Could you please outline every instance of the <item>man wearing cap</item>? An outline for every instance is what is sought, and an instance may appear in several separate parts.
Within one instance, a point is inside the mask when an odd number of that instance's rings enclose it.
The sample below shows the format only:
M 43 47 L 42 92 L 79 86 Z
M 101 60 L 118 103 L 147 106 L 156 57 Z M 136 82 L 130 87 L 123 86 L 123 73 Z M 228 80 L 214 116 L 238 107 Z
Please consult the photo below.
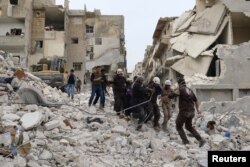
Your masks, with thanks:
M 184 144 L 189 144 L 189 142 L 185 133 L 183 129 L 183 125 L 185 124 L 185 128 L 199 141 L 199 146 L 201 147 L 205 144 L 205 140 L 201 138 L 200 134 L 198 133 L 192 125 L 192 121 L 195 115 L 195 109 L 199 115 L 200 113 L 198 101 L 196 96 L 191 89 L 187 87 L 184 79 L 183 78 L 179 78 L 177 82 L 178 82 L 179 87 L 177 92 L 174 93 L 169 96 L 171 98 L 175 96 L 178 96 L 179 98 L 179 113 L 176 120 L 176 128 Z
M 164 120 L 162 124 L 162 128 L 165 130 L 167 130 L 167 124 L 170 119 L 172 116 L 172 101 L 169 97 L 173 92 L 173 90 L 171 88 L 171 82 L 170 80 L 166 80 L 164 84 L 164 86 L 161 97 L 162 101 L 162 107 L 164 116 Z

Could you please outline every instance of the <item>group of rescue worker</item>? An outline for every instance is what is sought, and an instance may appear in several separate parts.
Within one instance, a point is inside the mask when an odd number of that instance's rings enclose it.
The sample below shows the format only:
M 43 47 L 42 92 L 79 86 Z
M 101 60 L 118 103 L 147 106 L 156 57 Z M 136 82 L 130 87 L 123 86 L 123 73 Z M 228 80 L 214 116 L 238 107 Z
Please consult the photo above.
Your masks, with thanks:
M 138 124 L 135 130 L 139 130 L 142 128 L 143 124 L 149 121 L 153 120 L 153 126 L 156 131 L 159 131 L 161 127 L 167 132 L 167 128 L 168 122 L 172 116 L 173 109 L 172 104 L 173 99 L 178 98 L 179 104 L 179 112 L 176 121 L 176 128 L 184 144 L 190 144 L 184 131 L 183 126 L 185 123 L 185 127 L 199 142 L 199 146 L 202 147 L 205 143 L 205 141 L 195 129 L 192 125 L 192 121 L 195 115 L 195 110 L 199 114 L 201 114 L 199 107 L 198 101 L 196 96 L 192 90 L 186 86 L 186 81 L 182 78 L 177 79 L 178 87 L 174 91 L 171 87 L 172 84 L 170 80 L 165 80 L 163 87 L 162 87 L 160 79 L 161 78 L 155 77 L 147 84 L 144 83 L 144 78 L 141 76 L 135 76 L 132 82 L 127 80 L 123 73 L 123 69 L 118 69 L 115 74 L 113 78 L 112 86 L 114 95 L 114 109 L 119 117 L 128 120 L 132 117 L 138 120 Z M 91 77 L 92 89 L 91 96 L 89 100 L 89 106 L 96 104 L 100 97 L 100 109 L 103 110 L 105 102 L 105 93 L 107 85 L 107 79 L 105 75 L 102 71 L 101 67 L 98 66 L 92 74 Z M 163 121 L 162 126 L 160 126 L 159 122 L 161 115 L 159 106 L 161 106 L 164 117 Z M 93 100 L 96 95 L 94 103 L 93 104 Z M 162 103 L 159 105 L 158 100 Z

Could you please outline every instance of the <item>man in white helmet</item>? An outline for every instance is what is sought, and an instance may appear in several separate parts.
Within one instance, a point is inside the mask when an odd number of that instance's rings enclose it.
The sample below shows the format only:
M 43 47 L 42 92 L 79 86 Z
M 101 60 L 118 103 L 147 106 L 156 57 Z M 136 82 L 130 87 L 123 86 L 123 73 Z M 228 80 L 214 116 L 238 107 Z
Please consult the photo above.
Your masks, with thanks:
M 146 120 L 147 116 L 145 109 L 147 106 L 147 104 L 141 104 L 142 103 L 146 102 L 148 99 L 147 94 L 148 90 L 144 85 L 143 83 L 144 79 L 142 76 L 139 76 L 134 83 L 134 84 L 132 88 L 132 98 L 131 102 L 132 106 L 138 106 L 134 108 L 133 107 L 132 113 L 133 111 L 133 117 L 135 117 L 139 119 L 137 128 L 136 129 L 136 130 L 140 130 L 141 129 L 143 124 Z M 139 105 L 140 103 L 141 105 Z
M 161 97 L 162 101 L 162 107 L 164 116 L 164 120 L 162 124 L 162 128 L 165 130 L 167 130 L 167 124 L 170 119 L 172 116 L 172 101 L 169 97 L 173 92 L 173 90 L 171 88 L 171 82 L 170 80 L 166 80 L 164 84 L 164 86 Z
M 126 96 L 126 79 L 123 75 L 123 70 L 121 69 L 117 69 L 116 75 L 113 78 L 113 84 L 114 100 L 115 100 L 114 105 L 114 109 L 120 117 L 121 118 L 125 117 L 123 113 L 119 113 L 125 108 Z
M 160 85 L 160 79 L 159 77 L 155 77 L 154 76 L 153 81 L 150 85 L 149 83 L 149 89 L 150 87 L 153 91 L 153 93 L 151 99 L 152 111 L 153 109 L 152 113 L 154 117 L 154 121 L 153 119 L 154 124 L 155 125 L 153 125 L 156 131 L 160 130 L 159 122 L 160 116 L 160 112 L 157 102 L 158 95 L 159 97 L 162 93 L 162 89 Z

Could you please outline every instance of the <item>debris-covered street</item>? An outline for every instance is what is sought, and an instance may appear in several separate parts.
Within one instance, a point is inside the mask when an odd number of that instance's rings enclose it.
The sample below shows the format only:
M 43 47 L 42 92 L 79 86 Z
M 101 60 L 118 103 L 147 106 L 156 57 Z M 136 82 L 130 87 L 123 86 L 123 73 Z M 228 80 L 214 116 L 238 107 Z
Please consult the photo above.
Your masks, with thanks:
M 204 116 L 195 118 L 194 124 L 197 128 L 201 135 L 207 142 L 204 147 L 199 148 L 197 142 L 192 136 L 188 135 L 191 142 L 189 145 L 183 145 L 175 128 L 176 111 L 169 123 L 167 131 L 155 131 L 152 127 L 152 122 L 146 123 L 139 132 L 135 129 L 137 122 L 135 119 L 128 121 L 124 119 L 120 119 L 113 110 L 113 95 L 107 96 L 105 110 L 101 111 L 95 106 L 88 107 L 89 91 L 90 86 L 86 87 L 84 92 L 76 95 L 73 101 L 67 97 L 67 94 L 49 86 L 26 72 L 26 78 L 21 81 L 22 85 L 17 92 L 6 91 L 2 89 L 0 98 L 1 108 L 1 131 L 0 140 L 1 144 L 0 153 L 1 154 L 0 161 L 1 167 L 10 166 L 30 167 L 47 166 L 77 166 L 82 167 L 125 166 L 131 166 L 136 167 L 141 166 L 156 167 L 160 166 L 169 167 L 196 166 L 207 166 L 207 150 L 249 150 L 250 139 L 249 126 L 249 105 L 250 98 L 246 97 L 235 102 L 219 102 L 211 101 L 200 105 Z M 1 77 L 7 77 L 7 74 L 11 74 L 11 69 L 15 68 L 9 60 L 1 57 Z M 25 102 L 27 94 L 19 96 L 21 91 L 27 88 L 34 90 L 40 94 Z M 207 121 L 215 121 L 214 129 L 207 129 Z M 12 132 L 15 125 L 16 129 Z M 36 100 L 40 98 L 44 100 Z
M 156 2 L 139 0 L 123 4 L 122 0 L 113 0 L 105 1 L 85 0 L 87 4 L 103 7 L 104 14 L 98 9 L 88 10 L 88 6 L 79 1 L 59 0 L 0 0 L 0 167 L 215 167 L 229 165 L 235 167 L 250 167 L 250 76 L 250 0 L 189 0 L 172 2 L 161 0 Z M 162 16 L 160 10 L 171 13 Z M 110 16 L 109 9 L 116 14 Z M 132 5 L 129 11 L 127 5 Z M 141 54 L 138 50 L 146 51 Z M 105 4 L 109 4 L 108 11 Z M 178 14 L 177 9 L 183 12 Z M 191 4 L 192 8 L 186 10 Z M 147 35 L 150 40 L 146 40 Z

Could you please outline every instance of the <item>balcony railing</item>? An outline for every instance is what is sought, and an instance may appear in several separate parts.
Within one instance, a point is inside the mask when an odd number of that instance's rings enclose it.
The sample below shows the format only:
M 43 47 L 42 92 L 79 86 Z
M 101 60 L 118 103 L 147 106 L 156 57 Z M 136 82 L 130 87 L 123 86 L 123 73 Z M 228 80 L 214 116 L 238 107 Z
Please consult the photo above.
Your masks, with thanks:
M 24 36 L 0 36 L 0 48 L 2 49 L 17 48 L 21 48 L 25 46 L 25 40 Z

